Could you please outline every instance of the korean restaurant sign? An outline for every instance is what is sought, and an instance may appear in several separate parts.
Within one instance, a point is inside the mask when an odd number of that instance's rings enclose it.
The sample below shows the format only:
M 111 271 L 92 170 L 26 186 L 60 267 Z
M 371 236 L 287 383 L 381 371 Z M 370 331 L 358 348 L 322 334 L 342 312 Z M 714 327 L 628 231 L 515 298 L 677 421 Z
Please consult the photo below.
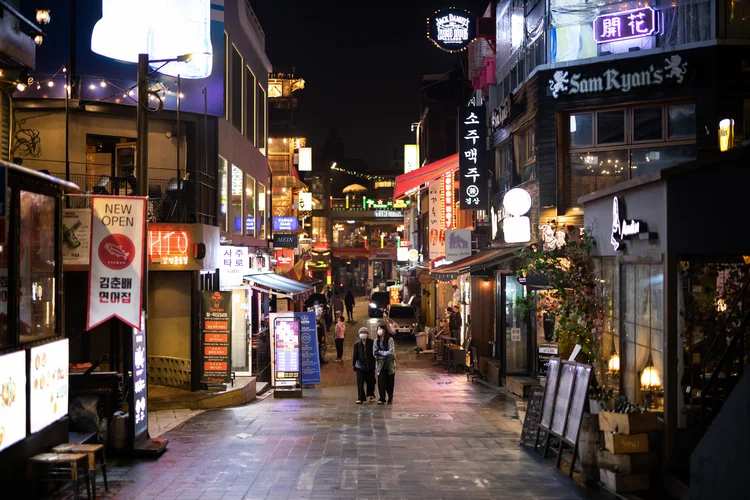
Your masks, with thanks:
M 188 266 L 190 259 L 190 236 L 186 231 L 174 230 L 154 230 L 148 232 L 148 254 L 150 262 L 167 266 L 180 267 Z
M 441 218 L 443 214 L 443 198 L 441 194 L 441 181 L 430 182 L 428 190 L 428 212 L 429 234 L 429 256 L 444 255 L 445 235 L 445 229 L 442 224 Z
M 132 371 L 134 402 L 134 435 L 136 439 L 145 434 L 148 429 L 148 412 L 147 379 L 148 375 L 147 370 L 147 350 L 145 324 L 145 315 L 142 314 L 140 328 L 132 328 L 133 339 L 132 346 L 132 359 L 133 366 Z
M 220 285 L 222 289 L 226 289 L 234 287 L 240 287 L 243 283 L 243 276 L 250 270 L 248 247 L 242 246 L 221 246 L 220 249 L 219 267 Z
M 662 62 L 649 64 L 647 62 L 638 70 L 624 72 L 613 67 L 607 68 L 598 74 L 574 73 L 564 70 L 556 70 L 548 81 L 549 86 L 548 94 L 557 99 L 562 96 L 618 91 L 625 93 L 637 88 L 650 87 L 657 87 L 669 83 L 682 84 L 688 71 L 688 62 L 683 60 L 679 54 L 674 54 L 664 58 Z
M 597 16 L 593 22 L 594 38 L 597 43 L 605 43 L 642 37 L 653 35 L 658 30 L 658 19 L 656 13 L 653 8 L 647 6 L 637 9 L 611 13 Z
M 202 369 L 201 383 L 231 383 L 231 337 L 230 330 L 232 322 L 231 301 L 231 292 L 223 291 L 203 291 L 201 303 L 202 327 L 201 345 Z
M 427 19 L 428 30 L 427 35 L 430 40 L 434 43 L 436 47 L 448 52 L 458 52 L 466 49 L 470 43 L 474 41 L 476 37 L 476 17 L 464 9 L 450 8 L 437 11 Z
M 142 306 L 141 302 L 144 241 L 144 231 L 146 208 L 146 199 L 137 197 L 93 196 L 92 205 L 89 287 L 87 331 L 115 316 L 134 328 L 139 328 Z
M 454 195 L 454 177 L 455 171 L 451 171 L 443 174 L 442 179 L 442 194 L 443 192 L 442 217 L 443 227 L 446 231 L 454 228 L 454 208 L 455 204 Z
M 467 106 L 461 108 L 460 114 L 459 153 L 459 176 L 460 208 L 468 210 L 483 210 L 487 209 L 488 193 L 486 158 L 486 145 L 487 141 L 486 128 L 486 108 L 482 106 Z

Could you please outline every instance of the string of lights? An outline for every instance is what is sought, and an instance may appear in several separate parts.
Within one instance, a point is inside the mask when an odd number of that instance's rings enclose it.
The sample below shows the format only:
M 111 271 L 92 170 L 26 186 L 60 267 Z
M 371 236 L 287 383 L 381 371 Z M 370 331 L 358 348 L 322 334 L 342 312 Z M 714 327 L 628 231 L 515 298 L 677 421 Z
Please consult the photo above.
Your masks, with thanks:
M 369 180 L 373 181 L 382 180 L 393 180 L 390 178 L 376 175 L 366 174 L 354 171 L 341 168 L 336 166 L 332 166 L 331 170 L 337 171 L 349 175 Z

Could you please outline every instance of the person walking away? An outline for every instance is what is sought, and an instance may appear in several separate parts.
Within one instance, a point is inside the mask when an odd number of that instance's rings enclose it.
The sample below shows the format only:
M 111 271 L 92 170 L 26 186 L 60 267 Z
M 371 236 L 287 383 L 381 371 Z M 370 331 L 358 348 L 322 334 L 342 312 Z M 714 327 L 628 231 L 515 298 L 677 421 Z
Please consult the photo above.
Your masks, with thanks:
M 350 289 L 345 298 L 345 304 L 349 322 L 350 321 L 353 321 L 353 309 L 355 305 L 355 299 Z
M 343 351 L 345 335 L 345 324 L 343 316 L 338 316 L 336 325 L 335 330 L 335 342 L 337 355 L 336 362 L 342 362 L 343 355 Z
M 373 346 L 373 352 L 376 362 L 376 372 L 378 376 L 378 385 L 380 398 L 377 404 L 392 404 L 395 378 L 395 342 L 388 332 L 384 324 L 378 326 L 377 333 L 378 337 Z
M 451 331 L 451 335 L 456 343 L 460 342 L 460 333 L 462 325 L 462 321 L 460 311 L 460 307 L 457 305 L 453 305 L 453 314 L 451 318 L 452 321 L 450 329 Z
M 373 342 L 369 337 L 369 330 L 363 327 L 358 330 L 359 340 L 354 344 L 353 351 L 353 368 L 357 374 L 357 378 L 358 398 L 356 403 L 360 404 L 367 400 L 371 403 L 375 401 L 374 393 L 375 379 L 375 367 L 376 363 L 373 350 Z
M 344 304 L 339 295 L 337 293 L 332 300 L 332 306 L 335 319 L 344 314 Z
M 371 295 L 372 289 L 372 281 L 369 279 L 368 279 L 365 284 L 365 294 L 368 299 Z
M 317 323 L 318 344 L 319 348 L 319 357 L 321 365 L 323 364 L 327 364 L 324 353 L 327 346 L 326 343 L 326 330 L 324 322 L 321 318 L 318 318 Z

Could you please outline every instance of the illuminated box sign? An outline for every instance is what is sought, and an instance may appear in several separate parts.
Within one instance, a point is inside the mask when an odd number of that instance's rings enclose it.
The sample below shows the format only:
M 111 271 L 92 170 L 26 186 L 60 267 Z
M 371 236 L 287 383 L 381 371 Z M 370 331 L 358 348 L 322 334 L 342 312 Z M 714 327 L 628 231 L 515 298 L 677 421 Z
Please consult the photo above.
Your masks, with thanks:
M 273 234 L 273 242 L 274 248 L 297 248 L 298 244 L 298 236 L 295 234 L 280 234 Z
M 486 122 L 486 110 L 484 106 L 467 106 L 461 108 L 459 142 L 460 147 L 459 158 L 459 176 L 460 196 L 459 201 L 461 209 L 472 210 L 483 210 L 487 209 L 488 193 L 486 158 L 486 145 L 487 139 Z
M 428 29 L 428 38 L 439 48 L 448 52 L 456 52 L 465 50 L 468 46 L 476 37 L 476 18 L 467 11 L 460 9 L 451 8 L 438 11 L 432 16 L 427 19 Z
M 444 202 L 442 207 L 443 209 L 444 230 L 449 230 L 454 228 L 454 215 L 453 211 L 454 205 L 454 171 L 443 174 L 443 192 Z
M 607 14 L 596 17 L 593 24 L 594 30 L 594 38 L 597 43 L 605 43 L 642 37 L 653 35 L 658 30 L 656 12 L 650 7 L 644 7 L 632 10 Z
M 203 291 L 201 303 L 202 325 L 202 347 L 201 351 L 202 361 L 202 383 L 231 383 L 231 336 L 229 330 L 232 323 L 231 300 L 231 292 Z
M 241 286 L 243 283 L 243 278 L 249 268 L 249 257 L 248 248 L 243 246 L 222 246 L 220 252 L 221 256 L 219 265 L 220 284 L 223 289 Z
M 189 255 L 190 243 L 188 233 L 184 231 L 166 231 L 159 230 L 155 231 L 149 231 L 148 244 L 148 253 L 150 262 L 173 266 L 187 266 L 189 262 Z
M 414 144 L 404 144 L 404 173 L 410 172 L 419 168 L 419 152 L 418 145 Z
M 276 249 L 275 254 L 277 266 L 283 267 L 292 266 L 294 263 L 294 257 L 293 250 L 289 249 Z
M 283 216 L 273 216 L 273 231 L 294 231 L 298 230 L 299 225 L 297 217 Z
M 396 218 L 403 217 L 403 212 L 399 211 L 381 210 L 376 210 L 374 213 L 375 217 L 382 218 Z

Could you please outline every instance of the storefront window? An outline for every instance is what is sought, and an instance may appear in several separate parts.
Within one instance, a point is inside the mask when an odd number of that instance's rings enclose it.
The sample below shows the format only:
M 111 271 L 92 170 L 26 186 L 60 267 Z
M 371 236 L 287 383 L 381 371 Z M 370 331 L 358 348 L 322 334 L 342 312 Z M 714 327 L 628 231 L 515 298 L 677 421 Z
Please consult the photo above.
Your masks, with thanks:
M 232 166 L 231 198 L 230 225 L 231 234 L 243 235 L 243 173 L 237 166 L 233 165 Z
M 616 110 L 597 113 L 597 144 L 617 144 L 625 142 L 625 110 Z
M 589 146 L 593 145 L 593 113 L 586 113 L 582 114 L 574 114 L 570 115 L 570 143 L 571 147 Z
M 579 197 L 613 185 L 627 179 L 628 154 L 627 150 L 616 150 L 612 151 L 603 151 L 587 154 L 570 154 L 571 190 L 571 198 L 574 204 Z
M 255 179 L 249 175 L 246 175 L 245 186 L 245 223 L 246 235 L 253 237 L 255 237 L 257 228 L 256 211 L 255 199 L 256 193 L 256 187 Z
M 20 192 L 20 225 L 19 229 L 20 241 L 19 255 L 20 261 L 19 288 L 20 310 L 20 341 L 26 342 L 43 337 L 56 335 L 55 297 L 56 291 L 55 267 L 56 202 L 54 197 L 24 191 Z
M 622 274 L 622 315 L 621 322 L 623 335 L 621 340 L 622 378 L 623 385 L 622 392 L 630 401 L 640 404 L 647 404 L 653 409 L 663 409 L 663 390 L 662 386 L 664 374 L 663 335 L 663 266 L 659 264 L 627 264 L 621 266 Z M 656 373 L 648 379 L 650 386 L 644 385 L 643 372 L 652 368 Z
M 258 206 L 257 204 L 257 232 L 258 230 L 257 238 L 264 239 L 267 237 L 266 232 L 266 187 L 258 182 L 257 187 Z
M 663 147 L 658 148 L 638 149 L 632 150 L 631 159 L 631 177 L 636 177 L 645 175 L 689 161 L 696 157 L 696 145 L 687 145 L 685 146 Z
M 695 137 L 696 129 L 695 104 L 690 102 L 689 104 L 670 105 L 668 115 L 669 139 L 679 139 Z
M 659 140 L 663 139 L 662 106 L 655 106 L 653 107 L 646 107 L 636 108 L 633 110 L 634 132 L 634 141 L 644 141 Z
M 220 205 L 219 226 L 221 231 L 227 231 L 228 200 L 228 161 L 219 156 L 219 174 L 220 196 Z

